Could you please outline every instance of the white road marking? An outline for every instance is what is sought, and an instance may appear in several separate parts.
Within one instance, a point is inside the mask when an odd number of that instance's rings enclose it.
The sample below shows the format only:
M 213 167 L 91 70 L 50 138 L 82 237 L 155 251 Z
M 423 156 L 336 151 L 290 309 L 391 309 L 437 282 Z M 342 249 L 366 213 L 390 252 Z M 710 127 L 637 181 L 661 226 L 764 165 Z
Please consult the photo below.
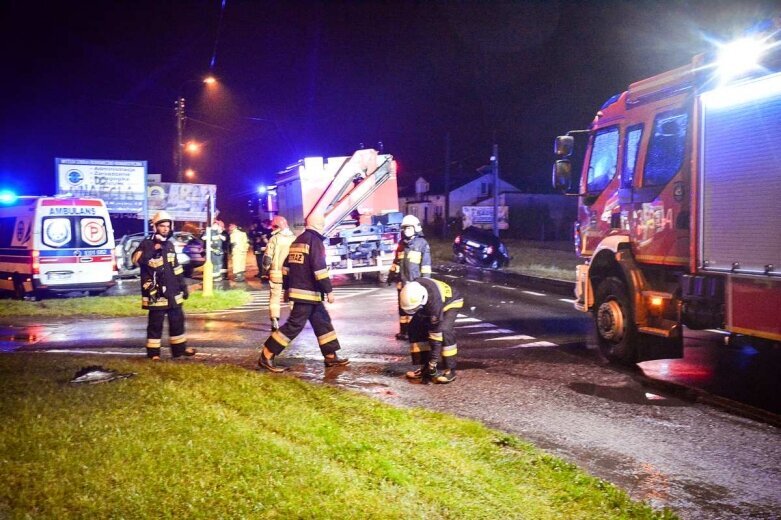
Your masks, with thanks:
M 487 330 L 483 330 L 469 333 L 469 335 L 494 334 L 504 334 L 513 333 L 514 331 L 512 330 L 500 328 L 495 328 L 497 329 Z
M 87 354 L 102 355 L 125 356 L 146 356 L 146 352 L 128 352 L 106 351 L 85 350 L 79 349 L 49 349 L 47 350 L 38 351 L 45 353 L 68 354 Z
M 728 331 L 717 329 L 704 329 L 707 331 L 723 335 L 730 335 L 732 334 Z
M 509 290 L 513 290 L 514 291 L 519 289 L 512 287 L 502 285 L 492 285 L 493 288 L 501 288 Z
M 464 317 L 466 318 L 457 318 L 455 321 L 455 323 L 459 323 L 480 322 L 481 320 L 474 318 L 468 318 Z
M 522 290 L 523 293 L 536 296 L 546 296 L 546 294 L 545 293 L 533 292 L 535 291 Z
M 528 343 L 515 345 L 507 348 L 521 348 L 542 347 L 557 347 L 557 344 L 545 341 L 538 341 L 536 342 Z
M 488 323 L 481 323 L 479 324 L 469 325 L 465 325 L 457 326 L 456 328 L 464 329 L 475 328 L 494 328 L 497 326 L 496 325 Z
M 467 282 L 474 283 L 484 284 L 488 282 L 477 280 L 467 280 Z
M 460 277 L 453 275 L 445 274 L 440 275 L 443 277 L 451 278 L 455 279 L 456 278 L 460 278 Z
M 568 303 L 575 303 L 578 301 L 575 299 L 559 298 L 559 302 L 560 301 Z
M 487 338 L 486 341 L 511 340 L 533 340 L 537 338 L 531 336 L 525 335 L 513 335 L 511 336 L 503 336 L 492 338 Z

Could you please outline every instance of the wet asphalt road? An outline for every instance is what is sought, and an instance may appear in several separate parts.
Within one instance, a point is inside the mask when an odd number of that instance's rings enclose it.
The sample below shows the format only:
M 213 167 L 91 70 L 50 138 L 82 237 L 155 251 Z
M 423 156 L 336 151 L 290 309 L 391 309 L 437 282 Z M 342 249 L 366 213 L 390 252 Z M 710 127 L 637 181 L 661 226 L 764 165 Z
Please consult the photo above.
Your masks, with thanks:
M 459 320 L 459 378 L 451 386 L 409 384 L 402 375 L 408 368 L 406 346 L 392 338 L 396 328 L 395 289 L 339 279 L 336 303 L 329 307 L 345 354 L 354 361 L 348 369 L 324 369 L 312 330 L 306 329 L 280 360 L 294 377 L 355 389 L 399 406 L 421 406 L 479 420 L 493 427 L 511 432 L 627 490 L 635 498 L 645 500 L 657 507 L 669 506 L 684 518 L 781 518 L 781 438 L 776 427 L 731 415 L 709 406 L 645 388 L 638 382 L 637 373 L 604 365 L 589 346 L 591 323 L 588 317 L 573 310 L 566 297 L 521 288 L 493 287 L 491 283 L 468 282 L 460 278 L 442 278 L 466 289 L 467 307 Z M 256 348 L 269 332 L 265 315 L 265 294 L 259 292 L 246 308 L 204 315 L 188 314 L 188 337 L 201 351 L 198 361 L 234 363 L 251 369 L 256 359 Z M 143 356 L 145 318 L 137 318 L 40 325 L 28 324 L 15 342 L 21 350 L 104 353 L 110 355 Z M 254 280 L 247 288 L 258 288 Z

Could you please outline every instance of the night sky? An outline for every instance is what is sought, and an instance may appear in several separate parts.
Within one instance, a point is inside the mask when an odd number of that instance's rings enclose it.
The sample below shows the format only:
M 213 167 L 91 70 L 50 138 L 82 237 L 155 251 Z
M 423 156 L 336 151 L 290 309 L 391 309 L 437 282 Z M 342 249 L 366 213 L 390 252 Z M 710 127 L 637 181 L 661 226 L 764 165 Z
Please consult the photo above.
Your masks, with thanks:
M 434 2 L 256 2 L 228 0 L 223 10 L 219 0 L 180 2 L 45 2 L 4 0 L 0 8 L 5 66 L 0 137 L 0 186 L 25 194 L 54 193 L 54 157 L 148 161 L 150 173 L 161 173 L 164 181 L 174 181 L 175 99 L 180 93 L 187 98 L 188 125 L 185 137 L 207 143 L 201 155 L 188 163 L 199 173 L 194 182 L 218 183 L 218 205 L 228 217 L 243 219 L 246 202 L 260 183 L 273 183 L 274 173 L 303 157 L 348 155 L 360 146 L 377 147 L 378 142 L 399 161 L 402 185 L 421 175 L 435 181 L 443 176 L 446 134 L 450 134 L 453 175 L 474 176 L 475 168 L 488 163 L 494 138 L 499 145 L 501 176 L 527 191 L 548 191 L 553 138 L 568 130 L 586 127 L 601 104 L 630 83 L 687 63 L 694 54 L 711 49 L 714 40 L 727 40 L 780 9 L 774 1 L 619 1 Z M 220 81 L 218 88 L 209 89 L 197 80 L 211 71 Z

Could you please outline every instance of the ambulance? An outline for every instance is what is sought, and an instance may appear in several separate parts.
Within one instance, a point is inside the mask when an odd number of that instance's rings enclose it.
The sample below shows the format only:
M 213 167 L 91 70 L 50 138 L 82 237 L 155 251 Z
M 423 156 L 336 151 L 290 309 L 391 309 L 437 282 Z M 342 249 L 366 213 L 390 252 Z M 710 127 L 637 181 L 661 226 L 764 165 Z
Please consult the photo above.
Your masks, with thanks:
M 16 298 L 21 299 L 28 295 L 39 297 L 47 293 L 60 293 L 76 291 L 86 291 L 93 295 L 101 293 L 114 285 L 117 272 L 114 250 L 113 231 L 108 211 L 103 200 L 92 198 L 76 198 L 68 196 L 51 197 L 19 197 L 7 204 L 0 205 L 0 290 L 11 291 Z

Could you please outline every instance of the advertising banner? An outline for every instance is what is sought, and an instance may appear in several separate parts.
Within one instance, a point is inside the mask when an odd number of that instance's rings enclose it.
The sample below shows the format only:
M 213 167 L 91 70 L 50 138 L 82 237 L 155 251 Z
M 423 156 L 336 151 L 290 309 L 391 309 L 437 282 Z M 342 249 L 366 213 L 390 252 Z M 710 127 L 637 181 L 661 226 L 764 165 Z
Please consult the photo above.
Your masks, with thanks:
M 103 199 L 110 213 L 136 214 L 144 211 L 146 188 L 147 161 L 126 161 L 56 158 L 55 162 L 56 172 L 56 188 L 59 195 L 68 194 L 78 197 L 91 197 Z
M 462 216 L 463 228 L 474 226 L 486 229 L 490 229 L 493 224 L 493 206 L 464 206 L 462 209 Z M 498 206 L 498 220 L 497 222 L 499 229 L 509 229 L 508 217 L 509 213 L 508 206 Z
M 148 186 L 148 211 L 150 216 L 156 212 L 162 210 L 169 212 L 176 221 L 207 222 L 207 196 L 211 194 L 212 200 L 216 200 L 216 185 L 208 184 L 174 183 L 150 182 Z M 144 214 L 139 214 L 137 218 L 144 218 Z

